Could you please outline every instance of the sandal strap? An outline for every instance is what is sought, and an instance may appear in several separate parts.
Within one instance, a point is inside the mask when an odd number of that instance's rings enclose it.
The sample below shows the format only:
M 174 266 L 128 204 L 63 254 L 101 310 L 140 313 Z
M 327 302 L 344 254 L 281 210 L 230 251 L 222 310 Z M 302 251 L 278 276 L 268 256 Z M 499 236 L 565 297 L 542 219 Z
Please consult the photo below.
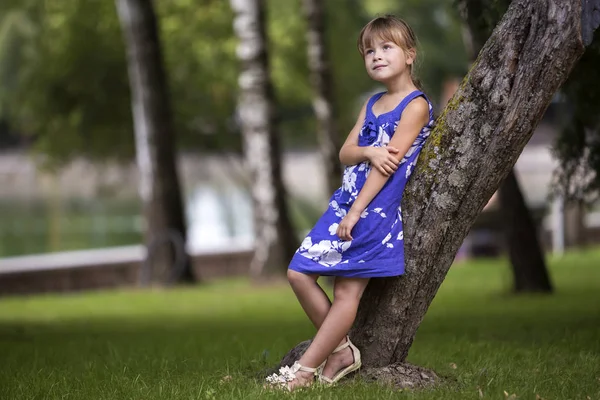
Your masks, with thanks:
M 332 353 L 336 353 L 350 346 L 350 342 L 351 343 L 349 338 L 346 334 L 346 342 L 340 345 L 334 349 Z
M 297 360 L 293 365 L 292 367 L 292 371 L 294 372 L 301 371 L 307 372 L 316 373 L 318 369 L 318 367 L 314 368 L 301 365 Z

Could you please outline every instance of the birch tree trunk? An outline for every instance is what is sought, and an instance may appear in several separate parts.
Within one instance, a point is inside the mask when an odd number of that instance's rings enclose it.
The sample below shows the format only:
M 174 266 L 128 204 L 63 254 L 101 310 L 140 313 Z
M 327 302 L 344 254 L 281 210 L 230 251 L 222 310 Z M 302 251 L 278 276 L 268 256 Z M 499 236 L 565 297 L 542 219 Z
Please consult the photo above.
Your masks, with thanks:
M 142 202 L 145 219 L 145 243 L 147 248 L 149 261 L 153 269 L 151 280 L 161 284 L 168 275 L 170 280 L 189 281 L 195 280 L 191 267 L 190 260 L 185 250 L 186 230 L 181 193 L 176 164 L 174 147 L 175 135 L 161 50 L 156 17 L 151 0 L 115 0 L 127 50 L 128 69 L 131 89 L 137 161 L 140 175 L 139 191 Z
M 500 210 L 502 224 L 513 275 L 513 290 L 518 293 L 527 292 L 552 292 L 552 286 L 547 269 L 543 252 L 538 239 L 538 233 L 531 212 L 526 203 L 513 167 L 499 188 Z M 488 21 L 484 16 L 485 11 L 496 5 L 501 8 L 508 8 L 509 0 L 504 0 L 503 7 L 485 0 L 460 0 L 458 5 L 467 30 L 469 52 L 472 60 L 476 58 L 488 37 L 492 26 L 486 26 L 486 22 L 494 25 L 497 21 Z M 490 12 L 486 14 L 494 14 Z
M 263 274 L 284 273 L 291 258 L 298 245 L 290 220 L 281 170 L 281 159 L 279 139 L 274 130 L 274 98 L 273 89 L 269 74 L 267 43 L 265 31 L 265 9 L 264 0 L 229 0 L 235 14 L 234 23 L 234 31 L 239 40 L 237 54 L 241 64 L 239 80 L 240 91 L 238 103 L 238 111 L 243 137 L 245 161 L 251 175 L 255 233 L 255 252 L 250 266 L 251 274 L 255 276 Z
M 407 355 L 419 325 L 444 278 L 461 243 L 478 214 L 513 166 L 556 91 L 565 80 L 591 40 L 593 32 L 600 23 L 600 0 L 513 0 L 509 9 L 485 45 L 459 89 L 446 108 L 421 154 L 416 172 L 406 188 L 404 202 L 406 275 L 398 278 L 371 280 L 363 297 L 351 336 L 361 350 L 366 371 L 403 362 Z
M 325 169 L 328 193 L 332 193 L 339 188 L 341 181 L 341 168 L 339 157 L 340 139 L 334 116 L 334 99 L 333 80 L 331 74 L 331 69 L 326 54 L 325 31 L 325 6 L 321 0 L 303 0 L 303 7 L 307 25 L 307 40 L 309 68 L 311 76 L 311 82 L 313 89 L 313 107 L 317 120 L 317 131 L 321 157 Z

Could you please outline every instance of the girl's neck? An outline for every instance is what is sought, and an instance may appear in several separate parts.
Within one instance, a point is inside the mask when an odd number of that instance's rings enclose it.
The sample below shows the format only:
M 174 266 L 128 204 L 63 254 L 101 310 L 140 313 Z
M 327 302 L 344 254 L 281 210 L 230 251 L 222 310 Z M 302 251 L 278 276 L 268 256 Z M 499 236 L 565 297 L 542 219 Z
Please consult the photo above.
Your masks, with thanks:
M 399 77 L 393 80 L 384 83 L 385 87 L 386 86 L 388 95 L 403 94 L 407 92 L 410 92 L 417 89 L 410 75 L 403 74 Z

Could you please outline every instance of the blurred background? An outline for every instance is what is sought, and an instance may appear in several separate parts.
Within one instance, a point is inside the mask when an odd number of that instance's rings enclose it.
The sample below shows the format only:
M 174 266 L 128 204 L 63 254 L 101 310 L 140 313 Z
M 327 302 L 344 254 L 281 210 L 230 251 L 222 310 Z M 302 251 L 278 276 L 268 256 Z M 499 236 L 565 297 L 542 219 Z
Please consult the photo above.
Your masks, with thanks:
M 100 0 L 3 0 L 0 4 L 0 271 L 6 278 L 0 289 L 6 293 L 116 286 L 135 282 L 137 274 L 126 271 L 145 262 L 144 235 L 147 224 L 140 193 L 126 43 L 115 2 Z M 238 112 L 239 76 L 244 64 L 236 56 L 235 14 L 227 1 L 160 0 L 154 3 L 170 103 L 183 210 L 187 227 L 187 248 L 199 277 L 247 274 L 257 234 L 252 197 L 253 178 L 245 164 L 243 125 Z M 438 114 L 452 96 L 473 60 L 473 27 L 466 24 L 460 0 L 331 0 L 323 2 L 324 54 L 329 63 L 332 113 L 341 143 L 349 131 L 364 100 L 382 88 L 368 78 L 355 44 L 358 32 L 374 15 L 389 13 L 400 15 L 412 25 L 419 39 L 418 75 Z M 317 135 L 318 123 L 312 104 L 315 97 L 307 39 L 310 22 L 300 2 L 265 1 L 264 5 L 268 60 L 275 107 L 274 126 L 292 229 L 300 239 L 324 210 L 331 192 Z M 556 143 L 573 116 L 567 91 L 556 96 L 515 167 L 516 179 L 539 243 L 527 242 L 544 254 L 561 254 L 568 248 L 594 245 L 600 241 L 600 204 L 587 188 L 590 171 L 581 172 L 575 190 L 561 179 L 562 158 Z M 459 251 L 457 259 L 505 256 L 510 247 L 498 194 L 493 196 Z M 501 9 L 481 16 L 490 30 L 502 13 Z

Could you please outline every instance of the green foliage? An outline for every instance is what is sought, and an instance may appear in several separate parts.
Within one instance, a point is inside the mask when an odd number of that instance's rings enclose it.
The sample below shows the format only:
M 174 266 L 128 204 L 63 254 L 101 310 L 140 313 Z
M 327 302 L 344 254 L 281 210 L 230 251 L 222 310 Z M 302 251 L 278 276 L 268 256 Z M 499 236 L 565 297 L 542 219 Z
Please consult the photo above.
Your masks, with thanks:
M 0 21 L 0 118 L 8 116 L 8 104 L 7 100 L 16 90 L 16 83 L 18 75 L 18 70 L 24 54 L 31 50 L 28 46 L 28 41 L 34 33 L 34 28 L 26 12 L 21 10 L 13 9 L 5 12 L 3 17 Z
M 343 140 L 355 123 L 360 109 L 366 100 L 367 96 L 376 89 L 376 84 L 367 76 L 363 60 L 357 50 L 357 39 L 360 29 L 371 19 L 364 7 L 369 3 L 362 0 L 328 0 L 326 4 L 326 12 L 328 24 L 326 28 L 326 33 L 328 52 L 332 69 L 334 91 L 339 129 Z
M 100 0 L 76 1 L 47 0 L 29 12 L 37 33 L 31 40 L 32 51 L 25 55 L 19 74 L 19 89 L 15 97 L 10 99 L 12 121 L 23 133 L 35 136 L 38 149 L 59 162 L 80 154 L 97 157 L 116 156 L 129 156 L 133 153 L 129 93 L 124 52 L 113 3 Z
M 80 155 L 99 159 L 133 157 L 134 151 L 130 99 L 124 45 L 113 1 L 97 0 L 55 0 L 20 2 L 16 0 L 5 0 L 0 8 L 0 77 L 9 83 L 0 89 L 0 102 L 12 126 L 20 132 L 35 139 L 36 147 L 54 161 L 65 161 Z M 240 133 L 234 117 L 238 88 L 237 81 L 238 67 L 235 55 L 236 42 L 232 27 L 232 12 L 227 1 L 210 1 L 173 0 L 156 3 L 176 130 L 180 147 L 189 150 L 241 149 Z M 328 55 L 331 62 L 340 130 L 343 136 L 354 124 L 358 110 L 367 95 L 378 88 L 366 75 L 363 63 L 356 50 L 356 38 L 360 29 L 379 8 L 400 13 L 412 23 L 420 36 L 424 54 L 421 75 L 432 98 L 438 97 L 440 84 L 447 75 L 462 75 L 464 58 L 456 23 L 446 0 L 440 4 L 435 0 L 399 2 L 355 0 L 328 0 L 326 4 L 326 28 Z M 309 82 L 304 19 L 300 2 L 283 2 L 271 0 L 266 2 L 271 69 L 277 101 L 278 132 L 288 146 L 316 146 L 315 121 L 311 104 L 312 91 Z M 14 21 L 9 23 L 8 10 L 17 11 L 23 28 L 15 29 Z
M 284 145 L 295 145 L 315 142 L 315 131 L 311 103 L 312 90 L 310 86 L 305 33 L 306 27 L 300 0 L 294 2 L 275 0 L 264 2 L 267 6 L 267 35 L 269 54 L 270 71 L 276 99 L 276 131 L 285 141 Z
M 206 1 L 175 0 L 166 2 L 155 2 L 158 16 L 173 106 L 175 123 L 181 146 L 186 149 L 192 148 L 210 150 L 216 150 L 228 147 L 239 148 L 240 144 L 239 135 L 232 120 L 237 98 L 237 65 L 235 53 L 236 43 L 233 33 L 232 20 L 233 16 L 227 1 Z
M 241 280 L 229 280 L 192 287 L 169 290 L 125 290 L 72 294 L 47 295 L 0 299 L 0 352 L 2 359 L 0 378 L 0 398 L 15 400 L 41 398 L 50 400 L 67 398 L 82 399 L 283 399 L 283 394 L 267 392 L 262 387 L 266 367 L 274 366 L 293 345 L 314 335 L 314 329 L 304 314 L 287 284 L 253 285 Z M 443 378 L 441 385 L 435 389 L 398 391 L 358 379 L 352 379 L 333 388 L 316 388 L 292 394 L 293 398 L 314 399 L 505 399 L 504 391 L 521 399 L 575 399 L 600 399 L 600 349 L 598 317 L 600 310 L 600 253 L 598 249 L 551 260 L 550 269 L 557 283 L 556 293 L 550 296 L 508 296 L 509 273 L 500 260 L 467 262 L 453 265 L 420 327 L 408 358 L 411 363 L 433 369 Z

